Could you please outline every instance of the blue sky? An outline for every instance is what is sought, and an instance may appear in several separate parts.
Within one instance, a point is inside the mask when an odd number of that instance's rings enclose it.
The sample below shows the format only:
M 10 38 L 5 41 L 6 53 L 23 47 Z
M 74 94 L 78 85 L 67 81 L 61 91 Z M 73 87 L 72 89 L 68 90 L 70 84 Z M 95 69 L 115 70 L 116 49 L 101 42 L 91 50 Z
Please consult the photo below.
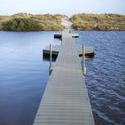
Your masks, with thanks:
M 69 16 L 70 16 L 76 13 L 116 13 L 125 15 L 125 0 L 0 0 L 0 15 L 9 15 L 21 12 L 23 12 L 35 14 L 42 14 L 46 13 L 55 14 L 55 13 L 66 14 Z

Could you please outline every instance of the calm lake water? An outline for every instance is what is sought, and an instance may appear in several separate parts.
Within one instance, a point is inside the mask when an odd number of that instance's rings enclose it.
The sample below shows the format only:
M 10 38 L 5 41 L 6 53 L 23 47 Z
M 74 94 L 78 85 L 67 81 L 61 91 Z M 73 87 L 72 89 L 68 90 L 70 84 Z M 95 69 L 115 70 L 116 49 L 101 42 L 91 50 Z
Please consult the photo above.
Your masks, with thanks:
M 49 65 L 49 61 L 43 60 L 42 53 L 42 49 L 51 42 L 54 44 L 60 44 L 60 41 L 54 40 L 53 36 L 54 32 L 23 32 L 18 33 L 14 32 L 0 32 L 0 125 L 32 125 L 35 115 L 49 77 L 49 73 L 48 71 Z M 80 38 L 76 40 L 76 43 L 80 44 L 84 43 L 85 45 L 94 46 L 96 55 L 93 59 L 87 59 L 86 63 L 87 73 L 85 79 L 91 101 L 93 113 L 95 119 L 96 125 L 125 125 L 125 32 L 99 32 L 93 31 L 89 32 L 88 31 L 84 32 L 77 32 L 80 34 Z

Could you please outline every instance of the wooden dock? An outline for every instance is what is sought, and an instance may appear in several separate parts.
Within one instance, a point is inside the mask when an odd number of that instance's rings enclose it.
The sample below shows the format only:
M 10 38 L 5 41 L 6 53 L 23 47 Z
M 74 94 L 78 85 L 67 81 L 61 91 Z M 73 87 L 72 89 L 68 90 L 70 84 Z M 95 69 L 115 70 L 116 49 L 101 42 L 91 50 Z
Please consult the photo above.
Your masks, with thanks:
M 72 35 L 65 31 L 63 32 L 62 33 L 62 43 L 53 71 L 50 77 L 40 104 L 34 121 L 33 125 L 94 125 L 94 121 L 93 117 L 87 89 L 85 83 L 84 77 L 82 73 L 81 64 L 81 62 L 75 45 L 74 38 L 72 38 Z
M 54 34 L 54 38 L 62 39 L 62 34 Z M 71 34 L 72 38 L 78 38 L 79 36 L 79 34 Z M 70 30 L 69 31 L 70 33 Z
M 95 51 L 94 48 L 93 48 L 89 46 L 85 46 L 85 56 L 90 57 L 90 58 L 94 57 L 95 52 L 93 51 Z M 61 47 L 61 45 L 53 45 L 52 48 L 52 54 L 53 58 L 56 58 L 58 55 L 59 51 Z M 50 54 L 50 48 L 51 47 L 47 46 L 43 49 L 43 59 L 44 59 L 48 58 L 49 60 Z M 79 56 L 82 56 L 82 46 L 80 45 L 76 45 L 76 48 Z

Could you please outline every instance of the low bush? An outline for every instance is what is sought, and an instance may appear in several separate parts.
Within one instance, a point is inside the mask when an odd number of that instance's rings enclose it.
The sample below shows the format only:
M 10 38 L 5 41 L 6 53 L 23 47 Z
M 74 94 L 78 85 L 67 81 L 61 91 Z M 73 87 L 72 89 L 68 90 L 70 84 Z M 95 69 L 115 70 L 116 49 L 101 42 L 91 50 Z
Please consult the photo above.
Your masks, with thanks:
M 79 14 L 73 15 L 71 18 L 72 23 L 73 21 L 73 26 L 72 24 L 73 29 L 78 30 L 125 30 L 125 16 L 117 14 L 86 14 L 82 13 L 84 14 Z
M 39 23 L 39 22 L 29 18 L 15 18 L 10 20 L 9 20 L 3 23 L 3 30 L 10 31 L 37 31 L 42 30 L 42 28 Z

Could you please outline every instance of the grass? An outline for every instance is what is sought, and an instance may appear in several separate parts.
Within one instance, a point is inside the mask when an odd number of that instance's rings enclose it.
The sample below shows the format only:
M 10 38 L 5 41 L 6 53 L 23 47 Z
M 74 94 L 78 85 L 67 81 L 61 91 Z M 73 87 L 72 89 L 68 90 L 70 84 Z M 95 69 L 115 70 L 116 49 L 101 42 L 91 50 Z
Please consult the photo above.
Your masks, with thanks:
M 86 14 L 82 13 L 84 14 L 78 14 L 74 15 L 70 18 L 73 23 L 72 27 L 74 28 L 72 29 L 79 30 L 105 30 L 103 31 L 112 30 L 116 31 L 119 30 L 117 31 L 125 30 L 125 16 L 117 14 Z
M 39 22 L 31 19 L 29 18 L 30 19 L 26 18 L 15 18 L 10 20 L 9 20 L 5 22 L 4 22 L 2 26 L 3 26 L 3 30 L 8 31 L 38 31 L 42 30 L 42 26 L 40 26 Z
M 8 16 L 0 16 L 0 30 L 11 31 L 60 31 L 65 29 L 65 26 L 61 25 L 62 18 L 67 17 L 66 15 L 55 14 L 55 15 L 48 14 L 40 15 L 35 15 L 24 13 L 19 13 L 14 15 Z M 73 23 L 72 28 L 76 30 L 91 30 L 108 31 L 112 30 L 115 31 L 120 31 L 125 30 L 125 16 L 117 14 L 87 14 L 83 13 L 81 14 L 77 14 L 73 15 L 70 19 Z
M 16 14 L 11 16 L 0 16 L 0 26 L 1 30 L 10 31 L 49 31 L 64 30 L 65 27 L 61 25 L 61 20 L 66 16 L 64 15 L 58 15 L 60 14 L 52 15 L 48 14 L 42 15 L 35 15 L 24 13 L 18 13 L 20 14 Z

